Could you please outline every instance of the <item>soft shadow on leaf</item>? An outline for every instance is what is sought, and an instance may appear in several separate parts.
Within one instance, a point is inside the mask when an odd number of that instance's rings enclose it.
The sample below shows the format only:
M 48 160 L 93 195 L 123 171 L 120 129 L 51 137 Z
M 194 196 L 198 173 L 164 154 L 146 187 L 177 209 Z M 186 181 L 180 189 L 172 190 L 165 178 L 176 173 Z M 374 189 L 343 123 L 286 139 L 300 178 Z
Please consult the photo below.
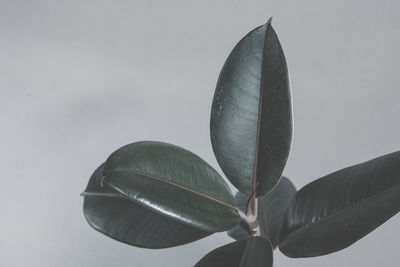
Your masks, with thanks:
M 273 191 L 265 197 L 258 200 L 258 221 L 262 235 L 270 241 L 274 248 L 279 244 L 279 234 L 282 226 L 284 214 L 285 214 L 288 207 L 296 192 L 296 189 L 292 182 L 286 177 L 282 177 L 280 181 Z M 246 228 L 246 227 L 239 225 L 228 232 L 228 235 L 237 240 L 244 239 L 250 235 Z M 241 192 L 237 192 L 235 196 L 236 206 L 242 210 L 246 210 L 246 204 L 249 197 Z

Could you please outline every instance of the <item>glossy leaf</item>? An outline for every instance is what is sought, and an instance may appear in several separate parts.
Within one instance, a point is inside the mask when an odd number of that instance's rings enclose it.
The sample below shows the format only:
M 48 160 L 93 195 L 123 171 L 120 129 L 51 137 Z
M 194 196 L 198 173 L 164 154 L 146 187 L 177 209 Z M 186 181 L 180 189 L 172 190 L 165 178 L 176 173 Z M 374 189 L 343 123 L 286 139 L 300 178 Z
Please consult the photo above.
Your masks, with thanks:
M 103 182 L 133 201 L 157 213 L 207 232 L 216 232 L 228 230 L 237 225 L 240 220 L 231 191 L 223 179 L 210 165 L 194 154 L 182 148 L 166 143 L 146 141 L 148 142 L 139 142 L 124 146 L 110 155 L 105 164 L 103 172 Z
M 104 163 L 94 172 L 83 195 L 84 199 L 83 212 L 88 223 L 96 230 L 118 241 L 139 247 L 152 248 L 162 248 L 171 247 L 188 243 L 200 239 L 212 233 L 204 231 L 161 215 L 130 200 L 105 184 L 101 185 L 102 172 Z
M 286 214 L 281 234 L 280 250 L 289 257 L 307 257 L 323 255 L 337 251 L 347 247 L 360 239 L 393 216 L 400 210 L 400 152 L 395 152 L 330 174 L 307 185 L 297 193 Z
M 242 240 L 234 242 L 216 249 L 212 251 L 202 258 L 194 267 L 272 267 L 273 260 L 273 256 L 271 244 L 265 238 L 257 236 L 259 237 L 252 237 Z
M 264 25 L 258 27 L 245 36 L 235 47 L 227 59 L 221 71 L 216 88 L 212 106 L 210 127 L 213 149 L 219 164 L 229 180 L 243 193 L 250 194 L 256 189 L 258 196 L 263 196 L 269 193 L 279 181 L 289 154 L 292 134 L 292 119 L 291 96 L 288 72 L 285 57 L 277 36 L 269 21 Z
M 258 221 L 262 235 L 270 241 L 273 247 L 277 246 L 279 242 L 279 235 L 282 225 L 284 216 L 288 207 L 296 192 L 296 189 L 292 182 L 286 177 L 283 177 L 273 191 L 265 197 L 258 200 Z M 238 225 L 227 233 L 229 235 L 237 240 L 247 238 L 249 234 L 246 228 L 241 225 Z M 246 210 L 247 201 L 249 197 L 241 192 L 237 192 L 235 196 L 236 206 L 242 210 Z

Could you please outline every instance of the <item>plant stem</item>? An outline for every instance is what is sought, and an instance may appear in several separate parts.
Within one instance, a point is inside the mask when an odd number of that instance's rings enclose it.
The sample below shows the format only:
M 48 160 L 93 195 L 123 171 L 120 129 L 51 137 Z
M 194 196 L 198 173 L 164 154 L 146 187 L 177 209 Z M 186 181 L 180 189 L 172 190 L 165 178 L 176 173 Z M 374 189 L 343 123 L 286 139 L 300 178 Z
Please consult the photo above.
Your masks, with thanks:
M 250 230 L 252 236 L 260 236 L 261 234 L 259 225 L 257 220 L 258 216 L 258 199 L 254 196 L 253 195 L 249 202 L 249 206 L 247 210 L 247 214 L 240 210 L 239 209 L 239 214 L 242 219 L 248 226 Z

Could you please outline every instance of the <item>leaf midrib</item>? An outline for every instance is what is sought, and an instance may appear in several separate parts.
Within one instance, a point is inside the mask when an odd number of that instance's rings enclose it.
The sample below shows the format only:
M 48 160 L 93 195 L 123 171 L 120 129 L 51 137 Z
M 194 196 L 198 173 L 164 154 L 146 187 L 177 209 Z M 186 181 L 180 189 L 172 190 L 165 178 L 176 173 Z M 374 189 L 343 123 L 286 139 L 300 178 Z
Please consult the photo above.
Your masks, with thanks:
M 258 118 L 257 125 L 256 141 L 255 148 L 255 160 L 253 168 L 253 176 L 252 191 L 254 192 L 257 188 L 257 171 L 259 152 L 259 144 L 261 132 L 261 124 L 262 112 L 263 104 L 262 106 L 263 101 L 264 87 L 263 88 L 264 81 L 264 77 L 263 75 L 265 66 L 264 59 L 266 40 L 268 29 L 268 22 L 267 22 L 264 39 L 263 46 L 262 60 L 261 75 L 261 79 L 259 91 L 260 91 L 259 95 L 259 102 L 258 113 L 257 120 Z
M 256 142 L 255 160 L 253 170 L 253 184 L 252 191 L 256 193 L 256 195 L 258 195 L 257 191 L 258 191 L 257 185 L 258 170 L 259 156 L 261 133 L 262 112 L 263 108 L 263 102 L 265 89 L 264 86 L 264 77 L 263 73 L 264 73 L 266 67 L 265 66 L 267 60 L 264 59 L 266 49 L 268 32 L 272 29 L 271 22 L 272 18 L 271 18 L 267 21 L 266 26 L 263 46 L 262 61 L 261 73 L 260 92 L 259 107 L 257 127 Z M 270 191 L 274 190 L 273 189 L 272 187 Z M 277 184 L 276 182 L 275 187 Z
M 86 192 L 81 193 L 81 196 L 95 196 L 108 197 L 112 197 L 124 199 L 127 197 L 118 194 L 112 193 L 93 192 L 88 191 L 90 192 L 84 191 Z
M 128 170 L 117 170 L 109 173 L 109 174 L 122 173 L 132 174 L 141 176 L 153 179 L 159 182 L 165 183 L 181 189 L 186 191 L 197 195 L 217 203 L 228 207 L 236 211 L 239 209 L 235 206 L 231 204 L 227 203 L 223 201 L 210 196 L 206 194 L 202 193 L 190 188 L 171 181 L 167 179 L 149 174 L 136 171 Z

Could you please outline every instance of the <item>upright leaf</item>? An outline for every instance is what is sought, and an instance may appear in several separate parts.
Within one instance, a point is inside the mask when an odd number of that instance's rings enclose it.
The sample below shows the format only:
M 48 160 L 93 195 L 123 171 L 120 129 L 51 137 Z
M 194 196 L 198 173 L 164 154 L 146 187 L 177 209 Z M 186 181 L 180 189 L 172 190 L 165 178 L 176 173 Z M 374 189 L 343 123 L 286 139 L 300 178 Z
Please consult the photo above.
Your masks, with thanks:
M 245 36 L 235 47 L 227 59 L 221 71 L 216 88 L 212 106 L 210 127 L 213 149 L 219 164 L 229 180 L 243 193 L 250 194 L 256 189 L 258 196 L 263 196 L 269 193 L 279 181 L 289 153 L 292 134 L 292 119 L 291 96 L 288 72 L 285 57 L 277 36 L 269 21 L 264 25 L 258 27 Z
M 272 267 L 273 260 L 273 256 L 271 244 L 265 238 L 257 236 L 258 237 L 250 237 L 246 239 L 231 243 L 227 245 L 218 248 L 212 251 L 202 258 L 194 267 Z
M 318 256 L 334 252 L 347 247 L 365 236 L 400 211 L 400 152 L 395 152 L 330 174 L 307 185 L 297 193 L 286 214 L 283 228 L 281 233 L 280 250 L 289 257 L 305 257 Z
M 213 233 L 207 232 L 170 218 L 161 215 L 130 200 L 120 193 L 111 188 L 105 184 L 101 185 L 101 181 L 104 163 L 94 172 L 83 195 L 84 199 L 83 211 L 85 217 L 89 224 L 96 230 L 112 238 L 121 242 L 139 247 L 152 248 L 162 248 L 171 247 L 188 243 L 199 239 Z
M 103 172 L 103 182 L 134 202 L 147 208 L 157 213 L 207 232 L 215 232 L 224 231 L 232 228 L 238 224 L 240 220 L 231 191 L 223 179 L 210 165 L 194 154 L 182 148 L 166 143 L 146 141 L 148 142 L 139 142 L 124 146 L 110 155 L 105 164 Z
M 284 214 L 285 214 L 288 207 L 296 192 L 296 188 L 288 178 L 283 177 L 273 191 L 265 197 L 258 200 L 258 221 L 262 235 L 270 241 L 273 247 L 276 247 L 279 243 L 279 234 L 282 226 Z M 249 236 L 249 234 L 243 226 L 239 225 L 228 232 L 229 235 L 237 240 L 243 239 Z M 246 210 L 247 201 L 249 197 L 241 192 L 237 192 L 235 196 L 236 206 L 242 210 Z

